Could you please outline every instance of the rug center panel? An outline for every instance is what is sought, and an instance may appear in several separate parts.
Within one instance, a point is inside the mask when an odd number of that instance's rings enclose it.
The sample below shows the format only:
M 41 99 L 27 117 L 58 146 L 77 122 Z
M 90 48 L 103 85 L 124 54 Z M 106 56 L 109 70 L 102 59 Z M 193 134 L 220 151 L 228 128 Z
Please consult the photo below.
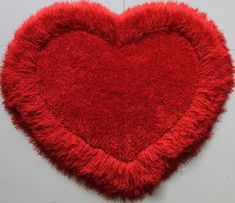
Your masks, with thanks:
M 90 145 L 101 149 L 117 159 L 127 162 L 132 160 L 143 150 L 152 143 L 156 141 L 172 128 L 188 109 L 192 101 L 198 78 L 198 61 L 194 52 L 188 41 L 176 33 L 156 33 L 127 45 L 120 47 L 113 45 L 97 36 L 78 31 L 64 34 L 51 40 L 41 53 L 38 62 L 39 92 L 48 108 L 63 125 Z

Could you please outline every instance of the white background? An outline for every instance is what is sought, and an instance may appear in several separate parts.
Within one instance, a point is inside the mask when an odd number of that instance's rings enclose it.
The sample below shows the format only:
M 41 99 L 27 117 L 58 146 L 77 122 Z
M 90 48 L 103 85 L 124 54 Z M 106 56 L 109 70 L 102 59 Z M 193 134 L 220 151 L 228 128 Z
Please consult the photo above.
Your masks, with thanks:
M 45 160 L 34 151 L 32 146 L 21 132 L 16 130 L 13 126 L 8 115 L 1 104 L 0 107 L 0 203 L 93 203 L 110 202 L 93 191 L 87 190 L 73 181 L 62 175 Z M 181 166 L 179 170 L 166 181 L 161 184 L 152 196 L 147 197 L 141 202 L 174 203 L 235 203 L 235 93 L 232 93 L 229 100 L 226 105 L 228 111 L 220 117 L 220 122 L 215 125 L 213 137 L 205 146 L 200 154 L 186 164 Z M 12 38 L 15 31 L 20 24 L 39 9 L 45 6 L 52 4 L 56 0 L 0 0 L 0 53 L 1 61 L 7 45 Z M 231 0 L 187 0 L 183 1 L 196 8 L 207 13 L 210 18 L 214 20 L 219 27 L 224 33 L 233 58 L 235 58 L 235 1 Z M 120 13 L 125 9 L 148 1 L 140 0 L 100 0 L 96 0 L 115 12 Z M 0 103 L 2 99 L 0 96 Z

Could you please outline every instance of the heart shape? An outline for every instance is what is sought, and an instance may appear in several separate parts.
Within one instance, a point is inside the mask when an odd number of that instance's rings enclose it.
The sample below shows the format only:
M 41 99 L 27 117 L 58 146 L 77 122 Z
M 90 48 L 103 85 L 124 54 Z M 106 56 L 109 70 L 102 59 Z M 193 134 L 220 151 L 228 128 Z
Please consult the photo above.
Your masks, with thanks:
M 114 157 L 125 162 L 133 161 L 139 153 L 152 143 L 156 141 L 180 119 L 191 104 L 195 89 L 195 85 L 198 77 L 198 62 L 191 45 L 178 34 L 155 34 L 132 44 L 118 47 L 112 45 L 97 36 L 78 31 L 64 34 L 52 40 L 40 54 L 38 62 L 39 93 L 46 102 L 50 111 L 72 132 L 83 139 L 88 144 L 95 148 L 99 148 Z
M 100 5 L 83 2 L 81 3 L 60 3 L 41 10 L 34 16 L 27 20 L 16 33 L 14 39 L 9 45 L 1 75 L 1 81 L 5 104 L 12 114 L 16 126 L 26 131 L 36 148 L 58 168 L 66 174 L 85 181 L 88 186 L 95 188 L 108 197 L 119 197 L 132 199 L 141 198 L 175 170 L 180 163 L 196 153 L 203 142 L 207 139 L 214 124 L 233 85 L 233 69 L 230 55 L 225 45 L 223 36 L 212 22 L 207 20 L 204 15 L 183 4 L 169 3 L 152 3 L 130 9 L 120 15 L 115 14 Z

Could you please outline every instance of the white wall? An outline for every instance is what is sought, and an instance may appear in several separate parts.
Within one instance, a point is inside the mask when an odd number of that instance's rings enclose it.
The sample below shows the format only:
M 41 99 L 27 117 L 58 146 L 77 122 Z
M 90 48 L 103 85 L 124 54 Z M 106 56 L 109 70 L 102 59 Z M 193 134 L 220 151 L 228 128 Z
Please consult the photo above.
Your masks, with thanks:
M 1 104 L 0 107 L 0 203 L 94 203 L 109 202 L 94 191 L 88 191 L 73 181 L 62 175 L 56 170 L 45 160 L 34 151 L 32 145 L 29 144 L 25 136 L 14 128 L 8 115 Z M 235 203 L 235 127 L 234 123 L 235 119 L 235 93 L 233 93 L 226 105 L 228 111 L 221 117 L 220 121 L 214 129 L 214 136 L 206 145 L 200 154 L 195 158 L 182 167 L 172 176 L 167 181 L 163 182 L 153 195 L 144 199 L 143 202 L 176 203 Z M 12 39 L 15 30 L 29 15 L 41 8 L 56 1 L 54 0 L 0 0 L 0 55 L 1 59 L 8 42 Z M 209 17 L 213 19 L 224 33 L 233 56 L 235 59 L 235 1 L 231 0 L 184 0 L 188 4 L 198 8 L 202 11 L 207 12 Z M 96 0 L 116 12 L 121 13 L 123 9 L 148 1 L 140 0 L 125 0 L 125 6 L 123 0 Z

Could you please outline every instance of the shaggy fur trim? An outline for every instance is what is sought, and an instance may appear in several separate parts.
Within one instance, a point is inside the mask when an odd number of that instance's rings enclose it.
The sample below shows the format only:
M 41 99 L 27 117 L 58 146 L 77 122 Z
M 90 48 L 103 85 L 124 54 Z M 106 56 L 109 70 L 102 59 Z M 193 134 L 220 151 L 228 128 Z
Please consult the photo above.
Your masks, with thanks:
M 141 198 L 147 193 L 151 193 L 156 185 L 175 170 L 179 163 L 196 153 L 200 144 L 209 137 L 212 127 L 218 116 L 223 110 L 223 105 L 232 89 L 233 83 L 233 69 L 230 55 L 226 47 L 223 36 L 217 29 L 213 22 L 207 20 L 205 15 L 183 4 L 169 3 L 152 3 L 130 9 L 120 15 L 115 14 L 100 5 L 83 2 L 81 3 L 58 3 L 43 9 L 26 21 L 17 31 L 14 38 L 8 47 L 1 76 L 1 83 L 5 106 L 12 113 L 14 122 L 18 127 L 26 131 L 37 150 L 60 170 L 66 174 L 80 180 L 85 180 L 86 185 L 97 190 L 109 198 L 118 197 L 132 199 Z M 127 44 L 144 37 L 150 33 L 161 31 L 173 31 L 178 33 L 188 40 L 195 51 L 201 67 L 200 77 L 194 99 L 189 109 L 173 128 L 157 141 L 138 154 L 135 160 L 126 163 L 106 154 L 103 150 L 91 147 L 81 139 L 62 126 L 60 122 L 51 114 L 38 94 L 35 81 L 35 77 L 37 66 L 37 53 L 54 37 L 66 32 L 80 30 L 97 35 L 106 40 L 119 46 Z

